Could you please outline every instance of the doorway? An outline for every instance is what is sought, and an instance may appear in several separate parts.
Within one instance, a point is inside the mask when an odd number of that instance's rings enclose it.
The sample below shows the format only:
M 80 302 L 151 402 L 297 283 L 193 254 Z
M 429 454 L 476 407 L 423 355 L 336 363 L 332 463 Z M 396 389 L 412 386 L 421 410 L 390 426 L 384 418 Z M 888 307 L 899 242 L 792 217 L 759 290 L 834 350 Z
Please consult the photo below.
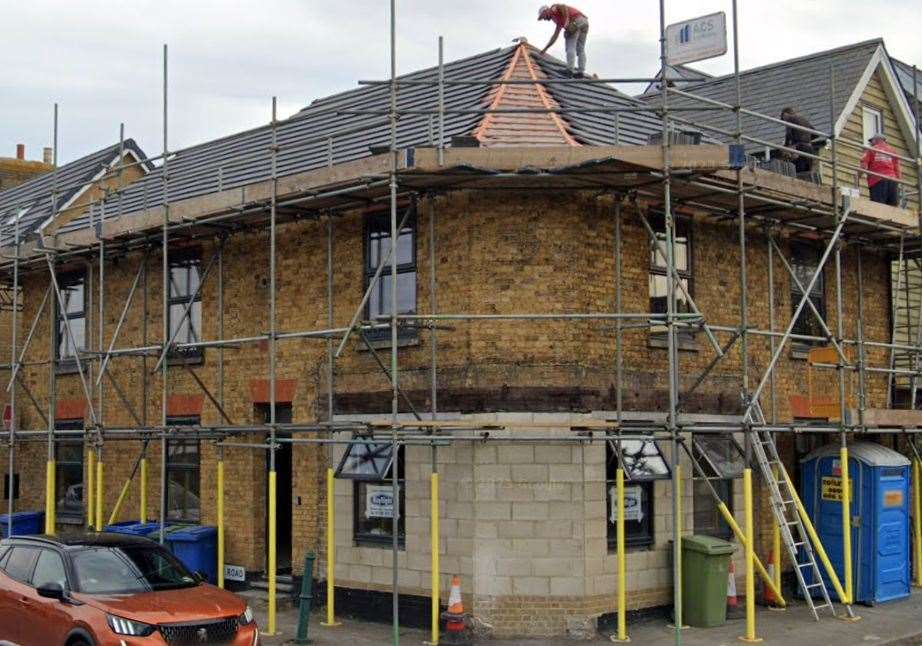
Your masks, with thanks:
M 286 573 L 291 572 L 292 560 L 292 496 L 293 484 L 292 461 L 292 444 L 284 443 L 275 451 L 276 467 L 276 502 L 277 572 Z M 276 403 L 276 423 L 284 424 L 292 422 L 292 409 L 290 403 Z M 269 423 L 271 414 L 269 404 L 259 404 L 257 408 L 257 417 L 264 423 Z M 280 429 L 275 436 L 279 439 L 291 439 L 291 433 Z M 266 534 L 267 539 L 266 562 L 268 571 L 268 511 L 266 517 Z M 267 475 L 270 467 L 268 450 L 266 453 L 266 469 Z M 266 492 L 268 501 L 268 475 L 267 477 Z

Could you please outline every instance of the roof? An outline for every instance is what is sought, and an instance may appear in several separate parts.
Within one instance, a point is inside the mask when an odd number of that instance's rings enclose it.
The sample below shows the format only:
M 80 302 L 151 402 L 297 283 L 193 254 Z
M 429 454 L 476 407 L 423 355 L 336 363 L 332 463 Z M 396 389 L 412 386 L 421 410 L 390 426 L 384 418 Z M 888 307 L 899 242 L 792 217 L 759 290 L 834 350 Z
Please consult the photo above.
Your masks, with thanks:
M 686 65 L 679 64 L 677 65 L 667 65 L 665 69 L 667 82 L 673 87 L 677 87 L 682 88 L 702 81 L 709 78 L 713 78 L 713 75 L 690 67 Z M 663 78 L 663 69 L 661 68 L 657 73 L 655 77 L 656 81 L 651 82 L 644 90 L 643 95 L 650 93 L 656 93 L 660 88 L 660 84 L 659 80 Z
M 895 467 L 909 466 L 910 462 L 906 457 L 899 453 L 881 445 L 869 442 L 855 442 L 849 444 L 849 457 L 864 463 L 870 466 Z M 801 463 L 824 457 L 840 457 L 840 444 L 832 443 L 820 447 L 801 459 Z
M 642 103 L 606 84 L 568 82 L 530 85 L 445 84 L 444 144 L 449 146 L 454 137 L 480 135 L 481 145 L 595 145 L 615 143 L 613 116 L 600 110 L 600 105 L 645 107 Z M 371 156 L 373 148 L 390 145 L 390 126 L 387 114 L 390 87 L 386 84 L 372 84 L 314 101 L 295 115 L 277 123 L 277 177 L 281 177 Z M 250 185 L 271 178 L 272 125 L 266 125 L 174 152 L 169 158 L 169 202 Z M 445 80 L 549 79 L 570 81 L 565 63 L 541 54 L 532 46 L 521 43 L 444 64 Z M 397 105 L 402 114 L 397 127 L 397 148 L 435 146 L 439 131 L 435 116 L 418 112 L 435 110 L 438 104 L 437 66 L 398 77 Z M 163 170 L 159 168 L 128 186 L 122 193 L 122 213 L 140 212 L 163 203 Z M 621 144 L 645 144 L 649 135 L 660 130 L 655 116 L 639 113 L 620 113 L 619 140 Z M 491 117 L 479 112 L 495 103 L 499 109 L 543 107 L 545 101 L 563 114 L 495 114 Z M 90 226 L 86 215 L 60 227 L 63 233 Z M 573 108 L 593 108 L 596 112 L 570 113 Z M 115 208 L 106 208 L 107 219 L 117 217 Z
M 16 221 L 15 216 L 19 212 L 19 233 L 22 238 L 37 230 L 55 211 L 55 187 L 58 188 L 56 200 L 58 210 L 63 208 L 79 196 L 96 177 L 118 160 L 120 144 L 116 143 L 96 151 L 76 160 L 58 167 L 57 172 L 48 172 L 19 185 L 0 192 L 0 246 L 10 244 L 15 235 Z M 147 157 L 133 139 L 124 141 L 124 149 L 130 152 L 142 162 Z
M 48 544 L 64 547 L 94 546 L 111 547 L 135 545 L 149 545 L 153 542 L 145 537 L 107 532 L 96 533 L 92 532 L 77 532 L 59 536 L 37 535 L 15 536 L 11 539 L 5 539 L 4 543 L 10 540 L 25 541 Z
M 817 130 L 832 132 L 832 113 L 838 118 L 846 108 L 873 57 L 884 42 L 880 39 L 875 39 L 743 71 L 739 74 L 743 107 L 759 113 L 777 118 L 785 107 L 792 106 L 812 123 Z M 688 92 L 732 105 L 736 104 L 736 76 L 730 74 L 686 87 Z M 752 137 L 779 144 L 784 142 L 784 126 L 764 119 L 742 114 L 742 131 Z M 713 126 L 731 133 L 736 131 L 736 115 L 728 110 L 685 111 L 676 117 Z M 670 106 L 693 107 L 705 104 L 687 97 L 670 96 Z M 731 140 L 732 136 L 704 129 L 706 133 L 725 141 Z M 833 70 L 835 77 L 835 90 L 831 110 L 830 101 L 830 84 Z M 643 97 L 648 101 L 659 101 L 659 93 Z
M 893 66 L 898 81 L 911 104 L 914 98 L 922 103 L 922 71 L 916 72 L 916 90 L 913 89 L 913 66 L 892 57 L 890 59 Z

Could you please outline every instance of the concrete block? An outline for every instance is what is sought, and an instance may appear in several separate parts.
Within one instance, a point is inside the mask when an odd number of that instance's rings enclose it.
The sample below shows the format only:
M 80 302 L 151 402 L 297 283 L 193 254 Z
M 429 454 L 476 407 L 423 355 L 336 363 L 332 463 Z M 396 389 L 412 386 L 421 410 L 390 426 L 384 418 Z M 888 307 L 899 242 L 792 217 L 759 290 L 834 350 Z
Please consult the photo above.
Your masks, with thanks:
M 549 517 L 549 507 L 550 503 L 532 502 L 516 502 L 512 504 L 512 516 L 513 520 L 547 520 Z
M 533 464 L 518 464 L 511 467 L 511 480 L 520 483 L 547 483 L 549 478 L 549 470 L 547 465 Z
M 550 578 L 550 594 L 553 596 L 577 596 L 584 593 L 583 579 L 579 577 L 555 576 Z
M 511 503 L 503 502 L 478 502 L 476 505 L 476 518 L 486 520 L 507 520 L 511 519 Z
M 514 444 L 508 445 L 499 445 L 497 459 L 498 463 L 505 464 L 530 464 L 535 461 L 534 452 L 534 447 L 529 445 Z
M 583 479 L 582 466 L 578 464 L 552 464 L 549 468 L 549 480 L 552 482 L 581 482 Z
M 545 577 L 536 577 L 529 576 L 525 577 L 517 577 L 513 579 L 512 584 L 513 593 L 518 595 L 535 596 L 545 596 L 549 594 L 550 590 L 550 586 L 549 579 Z

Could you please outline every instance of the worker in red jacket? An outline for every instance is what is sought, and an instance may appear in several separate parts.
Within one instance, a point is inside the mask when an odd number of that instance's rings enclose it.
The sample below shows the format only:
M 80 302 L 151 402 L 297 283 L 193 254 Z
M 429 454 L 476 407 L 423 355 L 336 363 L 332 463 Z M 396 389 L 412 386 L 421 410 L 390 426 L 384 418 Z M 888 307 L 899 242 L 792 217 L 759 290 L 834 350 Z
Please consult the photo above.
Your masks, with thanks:
M 870 138 L 869 142 L 872 147 L 866 151 L 861 161 L 861 166 L 864 171 L 870 171 L 879 175 L 868 175 L 868 184 L 872 201 L 883 203 L 893 206 L 899 206 L 898 182 L 888 178 L 901 179 L 901 173 L 900 161 L 895 150 L 887 143 L 885 134 L 877 133 Z
M 574 77 L 581 77 L 585 74 L 586 62 L 586 53 L 585 49 L 589 26 L 587 17 L 576 8 L 563 4 L 554 4 L 549 6 L 542 6 L 539 11 L 538 20 L 544 20 L 553 21 L 556 26 L 555 32 L 542 52 L 543 55 L 557 40 L 561 31 L 564 33 L 567 63 L 570 74 Z M 578 68 L 573 69 L 578 58 Z

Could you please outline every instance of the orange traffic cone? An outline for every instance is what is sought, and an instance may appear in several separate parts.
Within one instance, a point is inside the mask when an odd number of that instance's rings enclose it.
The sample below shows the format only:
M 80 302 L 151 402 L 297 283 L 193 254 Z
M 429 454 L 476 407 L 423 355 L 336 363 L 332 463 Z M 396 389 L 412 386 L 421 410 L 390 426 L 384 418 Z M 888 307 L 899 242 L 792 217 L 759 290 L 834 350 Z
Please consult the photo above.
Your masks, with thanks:
M 461 594 L 460 578 L 455 574 L 452 579 L 447 611 L 442 614 L 442 618 L 445 622 L 445 637 L 442 643 L 458 646 L 467 646 L 471 644 L 470 635 L 466 625 L 466 621 Z
M 738 606 L 737 594 L 735 578 L 735 566 L 732 559 L 729 564 L 728 572 L 727 595 L 727 606 L 728 610 L 735 610 Z
M 775 595 L 771 587 L 763 582 L 763 603 L 767 606 L 774 606 L 777 602 Z M 772 550 L 769 555 L 767 570 L 768 577 L 773 581 L 775 576 L 775 557 L 774 550 Z

